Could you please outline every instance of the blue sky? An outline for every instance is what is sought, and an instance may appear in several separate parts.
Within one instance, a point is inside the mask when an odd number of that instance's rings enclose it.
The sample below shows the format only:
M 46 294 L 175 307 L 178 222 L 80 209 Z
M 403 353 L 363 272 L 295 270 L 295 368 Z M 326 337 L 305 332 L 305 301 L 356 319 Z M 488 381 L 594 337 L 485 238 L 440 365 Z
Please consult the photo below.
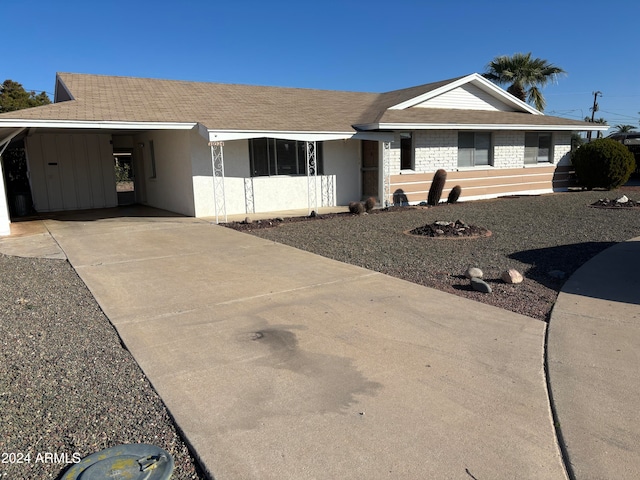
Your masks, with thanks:
M 84 0 L 0 0 L 5 55 L 0 65 L 0 81 L 9 78 L 22 84 L 26 89 L 53 92 L 56 71 L 232 83 L 378 92 L 387 91 L 484 71 L 487 63 L 497 55 L 529 52 L 565 69 L 568 74 L 543 90 L 548 105 L 544 113 L 578 119 L 590 116 L 594 91 L 602 91 L 596 118 L 603 117 L 612 125 L 631 124 L 640 127 L 640 63 L 637 58 L 640 3 L 636 0 L 615 2 L 547 0 L 533 2 L 461 0 L 456 2 L 405 0 L 385 1 L 374 0 L 270 1 L 237 0 L 226 2 L 215 0 L 106 0 L 99 2 Z

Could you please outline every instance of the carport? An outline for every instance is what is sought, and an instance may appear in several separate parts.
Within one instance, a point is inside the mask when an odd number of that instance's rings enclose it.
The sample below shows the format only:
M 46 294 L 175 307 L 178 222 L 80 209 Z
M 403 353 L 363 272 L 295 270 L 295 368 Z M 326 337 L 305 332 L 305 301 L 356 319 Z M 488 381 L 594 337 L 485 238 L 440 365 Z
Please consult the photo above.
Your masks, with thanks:
M 94 122 L 90 121 L 2 119 L 0 123 L 0 161 L 2 165 L 0 172 L 0 235 L 10 235 L 11 207 L 18 203 L 25 203 L 27 195 L 11 196 L 8 188 L 9 180 L 6 162 L 2 156 L 13 143 L 24 142 L 28 180 L 32 203 L 38 212 L 48 212 L 116 207 L 118 203 L 114 170 L 114 152 L 124 149 L 130 151 L 135 165 L 134 178 L 136 185 L 136 202 L 146 203 L 145 173 L 145 163 L 148 157 L 140 147 L 145 145 L 135 140 L 151 131 L 174 130 L 192 130 L 195 123 Z M 31 209 L 31 203 L 24 208 Z

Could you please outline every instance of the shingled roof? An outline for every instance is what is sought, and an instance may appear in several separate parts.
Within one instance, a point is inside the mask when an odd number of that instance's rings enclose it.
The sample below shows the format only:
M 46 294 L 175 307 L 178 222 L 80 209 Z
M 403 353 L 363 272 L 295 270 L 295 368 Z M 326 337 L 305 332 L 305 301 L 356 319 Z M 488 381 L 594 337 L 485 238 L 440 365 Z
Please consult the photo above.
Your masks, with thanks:
M 65 73 L 58 73 L 57 101 L 53 104 L 0 115 L 0 120 L 5 119 L 96 122 L 182 123 L 191 124 L 200 123 L 210 130 L 329 132 L 355 132 L 354 125 L 375 125 L 386 123 L 472 125 L 476 124 L 499 125 L 510 123 L 541 126 L 572 126 L 583 130 L 591 124 L 561 118 L 527 113 L 423 108 L 409 108 L 402 110 L 388 110 L 393 106 L 445 86 L 461 77 L 384 93 L 371 93 L 197 82 Z

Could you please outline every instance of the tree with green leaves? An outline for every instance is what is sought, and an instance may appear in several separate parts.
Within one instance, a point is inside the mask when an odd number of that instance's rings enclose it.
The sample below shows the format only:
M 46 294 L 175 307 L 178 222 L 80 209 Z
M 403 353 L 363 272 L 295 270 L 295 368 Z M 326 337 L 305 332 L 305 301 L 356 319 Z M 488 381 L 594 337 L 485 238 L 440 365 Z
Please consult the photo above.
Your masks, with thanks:
M 51 101 L 45 92 L 37 93 L 34 91 L 26 91 L 20 83 L 7 79 L 0 86 L 0 113 L 9 112 L 42 105 L 50 104 Z
M 626 133 L 630 132 L 635 131 L 636 127 L 632 125 L 624 124 L 626 125 L 617 125 L 614 127 L 615 129 L 614 133 Z
M 509 85 L 507 91 L 521 100 L 531 104 L 540 111 L 544 110 L 546 103 L 540 89 L 550 83 L 555 83 L 558 77 L 566 73 L 563 69 L 550 63 L 546 59 L 532 58 L 530 53 L 516 53 L 511 56 L 504 55 L 496 57 L 486 66 L 487 70 L 482 76 L 500 85 Z

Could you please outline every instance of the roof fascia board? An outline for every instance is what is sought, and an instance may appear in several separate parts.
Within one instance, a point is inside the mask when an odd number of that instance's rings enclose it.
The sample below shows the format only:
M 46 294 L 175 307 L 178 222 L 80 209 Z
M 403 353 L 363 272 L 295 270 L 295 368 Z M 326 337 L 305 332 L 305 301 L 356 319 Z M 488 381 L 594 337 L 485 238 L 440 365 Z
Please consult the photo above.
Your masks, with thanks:
M 412 107 L 423 102 L 466 84 L 473 83 L 478 87 L 496 97 L 508 104 L 532 114 L 537 115 L 543 115 L 543 113 L 505 91 L 477 73 L 474 73 L 461 78 L 441 87 L 414 98 L 393 106 L 388 110 L 401 110 Z
M 354 134 L 352 138 L 358 140 L 369 140 L 383 142 L 391 142 L 395 140 L 395 135 L 391 132 L 365 132 L 361 131 Z
M 272 138 L 292 140 L 309 141 L 317 141 L 340 140 L 350 139 L 354 136 L 355 132 L 298 132 L 292 131 L 288 132 L 282 131 L 237 131 L 209 130 L 209 141 L 213 142 L 237 140 L 268 137 L 266 138 Z
M 450 123 L 436 124 L 387 123 L 358 125 L 357 128 L 363 130 L 393 130 L 397 131 L 418 130 L 489 130 L 493 131 L 497 130 L 528 131 L 605 131 L 611 127 L 607 125 L 597 126 L 569 125 L 542 125 L 520 124 L 454 124 Z
M 133 122 L 111 121 L 82 121 L 60 120 L 37 120 L 15 119 L 0 119 L 0 127 L 5 127 L 49 128 L 84 129 L 111 129 L 134 130 L 138 129 L 155 130 L 188 129 L 194 128 L 197 124 L 193 123 L 163 122 Z

